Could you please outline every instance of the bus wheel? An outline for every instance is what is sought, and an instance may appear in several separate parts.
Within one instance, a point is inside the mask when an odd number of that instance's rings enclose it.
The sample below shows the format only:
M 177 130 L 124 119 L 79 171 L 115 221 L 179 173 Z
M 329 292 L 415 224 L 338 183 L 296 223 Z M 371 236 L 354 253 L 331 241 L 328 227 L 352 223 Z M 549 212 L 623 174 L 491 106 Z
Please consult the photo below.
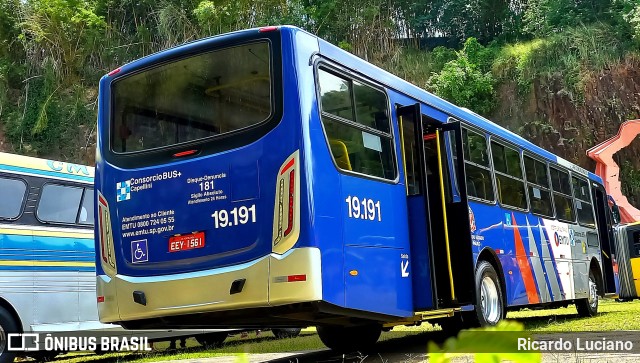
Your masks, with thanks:
M 275 337 L 279 339 L 289 338 L 293 338 L 298 336 L 301 332 L 301 328 L 278 328 L 276 329 L 271 329 Z
M 329 348 L 337 352 L 346 353 L 356 351 L 363 351 L 369 349 L 374 346 L 380 336 L 382 330 L 382 326 L 377 324 L 366 325 L 346 327 L 338 326 L 317 326 L 317 332 L 322 342 Z
M 477 301 L 474 312 L 466 314 L 465 318 L 469 318 L 469 324 L 477 326 L 492 326 L 497 324 L 504 317 L 505 311 L 503 295 L 500 282 L 497 273 L 491 264 L 485 261 L 481 261 L 477 266 L 475 275 L 476 297 Z
M 0 307 L 0 363 L 9 363 L 13 362 L 17 353 L 8 351 L 8 346 L 7 342 L 8 334 L 18 332 L 17 324 L 10 313 L 4 309 Z
M 597 314 L 598 306 L 598 298 L 596 280 L 594 275 L 593 270 L 590 270 L 589 276 L 589 280 L 588 284 L 589 292 L 588 298 L 584 299 L 577 300 L 575 304 L 577 309 L 579 317 L 591 317 Z
M 203 346 L 208 347 L 216 347 L 221 346 L 227 337 L 228 333 L 224 331 L 222 332 L 217 332 L 198 335 L 195 336 L 196 341 Z

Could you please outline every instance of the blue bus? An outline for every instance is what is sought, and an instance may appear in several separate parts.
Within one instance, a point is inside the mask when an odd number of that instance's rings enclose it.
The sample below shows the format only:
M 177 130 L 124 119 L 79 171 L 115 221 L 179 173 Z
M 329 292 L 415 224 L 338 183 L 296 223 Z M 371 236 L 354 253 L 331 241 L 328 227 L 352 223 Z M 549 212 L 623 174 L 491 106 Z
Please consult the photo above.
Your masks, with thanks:
M 142 58 L 109 72 L 100 81 L 96 180 L 96 207 L 97 279 L 100 319 L 130 328 L 159 328 L 298 326 L 315 325 L 324 344 L 340 351 L 373 345 L 384 328 L 430 320 L 446 327 L 460 325 L 495 325 L 509 309 L 575 304 L 581 316 L 596 314 L 599 296 L 614 289 L 610 256 L 611 214 L 600 178 L 466 109 L 460 108 L 384 71 L 303 30 L 287 25 L 241 31 L 199 40 Z

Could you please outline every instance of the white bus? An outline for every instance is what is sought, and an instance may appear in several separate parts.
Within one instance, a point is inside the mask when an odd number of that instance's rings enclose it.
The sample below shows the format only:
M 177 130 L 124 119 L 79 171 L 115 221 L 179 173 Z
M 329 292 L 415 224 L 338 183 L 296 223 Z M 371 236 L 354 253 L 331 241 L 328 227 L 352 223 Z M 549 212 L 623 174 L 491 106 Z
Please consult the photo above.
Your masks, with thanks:
M 13 362 L 17 352 L 8 351 L 7 336 L 11 333 L 45 333 L 119 331 L 124 335 L 131 335 L 135 332 L 125 332 L 120 326 L 100 323 L 98 318 L 95 271 L 93 167 L 4 153 L 0 153 L 0 363 Z M 226 338 L 227 330 L 201 331 L 197 335 L 192 331 L 156 331 L 150 335 L 157 340 L 166 340 L 195 335 L 200 344 L 220 344 Z M 61 352 L 37 351 L 26 354 L 41 361 L 51 359 Z

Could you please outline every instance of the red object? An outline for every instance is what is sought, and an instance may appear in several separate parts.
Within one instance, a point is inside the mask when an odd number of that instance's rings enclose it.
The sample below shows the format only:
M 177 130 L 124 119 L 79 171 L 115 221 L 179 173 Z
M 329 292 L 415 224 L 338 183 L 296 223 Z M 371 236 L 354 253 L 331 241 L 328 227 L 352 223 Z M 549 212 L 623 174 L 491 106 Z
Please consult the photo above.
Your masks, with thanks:
M 289 185 L 289 197 L 288 220 L 288 226 L 284 233 L 284 237 L 288 236 L 291 232 L 293 228 L 294 218 L 294 198 L 295 176 L 295 170 L 292 170 L 289 175 L 290 176 Z
M 291 275 L 287 276 L 287 282 L 297 282 L 306 281 L 306 275 Z
M 294 165 L 295 161 L 295 159 L 291 159 L 285 166 L 282 170 L 280 175 L 283 175 L 288 169 Z
M 176 252 L 202 248 L 205 246 L 204 232 L 196 232 L 194 233 L 185 235 L 173 236 L 169 238 L 169 243 L 168 247 L 170 252 Z
M 263 27 L 259 29 L 259 32 L 263 33 L 264 32 L 268 32 L 275 31 L 279 28 L 276 26 L 266 26 L 268 27 Z
M 614 160 L 613 155 L 620 150 L 629 145 L 640 133 L 640 120 L 632 120 L 622 123 L 618 132 L 615 136 L 586 151 L 587 155 L 591 158 L 596 161 L 596 166 L 595 173 L 603 179 L 605 190 L 615 200 L 619 207 L 621 223 L 631 223 L 640 220 L 640 211 L 629 203 L 627 198 L 622 194 L 621 183 L 619 178 L 620 168 Z
M 107 74 L 109 75 L 107 76 L 112 76 L 118 74 L 121 70 L 121 68 L 116 68 L 118 69 L 113 70 Z
M 103 296 L 97 296 L 97 302 L 99 303 L 103 303 L 105 301 L 105 297 Z
M 196 152 L 197 154 L 197 150 L 193 149 L 195 150 L 189 150 L 176 153 L 172 156 L 177 157 L 181 157 L 195 154 Z
M 512 222 L 514 234 L 516 258 L 518 266 L 520 271 L 527 295 L 529 303 L 533 304 L 541 302 L 540 301 L 537 291 L 536 282 L 527 256 L 525 250 L 522 238 L 516 223 L 515 216 L 512 212 Z

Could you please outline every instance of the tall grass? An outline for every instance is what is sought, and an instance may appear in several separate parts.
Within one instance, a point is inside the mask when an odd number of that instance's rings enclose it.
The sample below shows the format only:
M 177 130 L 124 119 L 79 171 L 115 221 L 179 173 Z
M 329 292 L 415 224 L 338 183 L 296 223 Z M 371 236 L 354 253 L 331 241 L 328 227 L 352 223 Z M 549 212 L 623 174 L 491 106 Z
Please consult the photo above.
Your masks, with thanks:
M 576 27 L 559 34 L 555 34 L 548 37 L 504 46 L 494 62 L 492 70 L 500 81 L 516 81 L 523 92 L 528 92 L 534 80 L 538 79 L 544 84 L 558 80 L 562 82 L 565 89 L 576 102 L 583 99 L 583 85 L 591 72 L 610 66 L 621 61 L 630 48 L 631 44 L 619 38 L 612 27 L 604 24 Z

